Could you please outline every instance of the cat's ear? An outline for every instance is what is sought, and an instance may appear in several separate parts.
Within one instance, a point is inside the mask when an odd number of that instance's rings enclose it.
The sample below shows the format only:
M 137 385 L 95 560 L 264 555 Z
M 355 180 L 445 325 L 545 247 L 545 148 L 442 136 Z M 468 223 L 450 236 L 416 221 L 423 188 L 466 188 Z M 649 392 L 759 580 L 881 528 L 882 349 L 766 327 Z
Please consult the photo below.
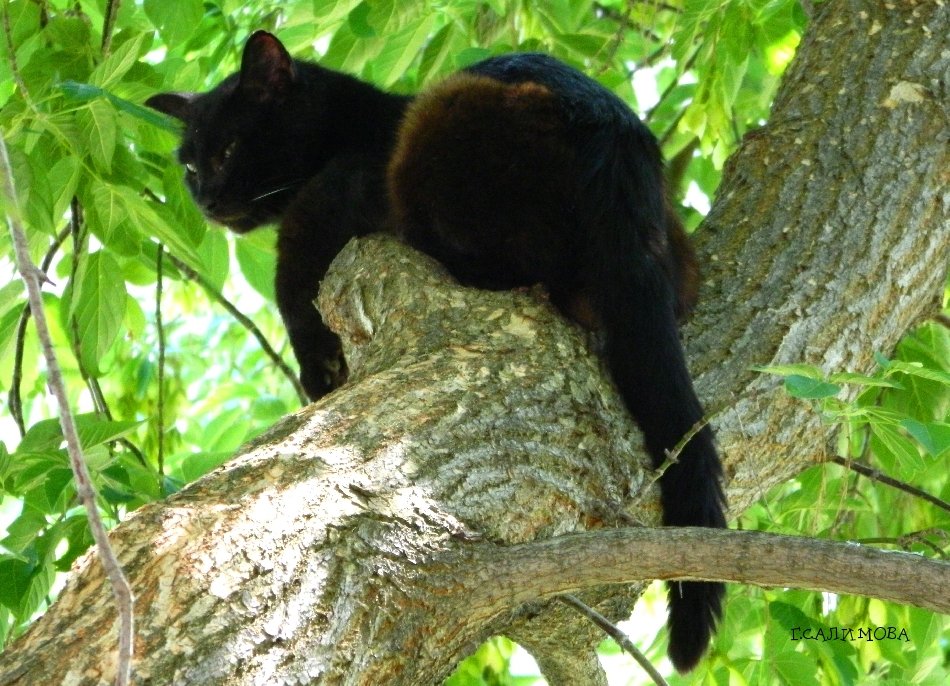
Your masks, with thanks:
M 151 108 L 185 122 L 189 120 L 191 104 L 198 94 L 190 93 L 170 92 L 172 93 L 163 93 L 155 95 L 146 100 L 145 105 Z
M 256 31 L 246 42 L 243 54 L 239 82 L 239 87 L 247 93 L 261 102 L 279 98 L 284 95 L 295 79 L 295 69 L 293 59 L 277 38 L 271 34 L 264 31 Z

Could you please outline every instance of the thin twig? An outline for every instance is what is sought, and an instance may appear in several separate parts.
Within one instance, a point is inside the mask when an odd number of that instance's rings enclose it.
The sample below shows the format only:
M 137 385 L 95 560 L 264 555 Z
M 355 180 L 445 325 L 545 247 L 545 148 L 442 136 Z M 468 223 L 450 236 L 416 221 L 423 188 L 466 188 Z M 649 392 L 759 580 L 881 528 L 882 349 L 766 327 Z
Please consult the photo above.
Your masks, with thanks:
M 102 48 L 102 56 L 108 56 L 111 49 L 111 41 L 114 30 L 116 18 L 121 2 L 120 0 L 107 0 L 103 29 Z
M 9 15 L 9 3 L 5 2 L 3 6 L 2 18 L 3 30 L 9 55 L 9 61 L 12 74 L 15 82 L 20 90 L 25 101 L 29 104 L 31 100 L 29 92 L 20 72 L 16 54 L 15 46 L 13 42 L 12 31 Z
M 571 594 L 556 595 L 556 599 L 574 609 L 586 617 L 616 641 L 622 650 L 630 654 L 647 673 L 657 686 L 669 686 L 669 684 L 655 668 L 646 656 L 636 647 L 625 633 L 601 614 Z
M 928 493 L 916 487 L 888 476 L 878 470 L 857 461 L 835 455 L 828 460 L 866 477 L 920 498 L 950 513 L 950 503 Z
M 264 352 L 292 384 L 302 404 L 308 404 L 309 400 L 297 376 L 277 352 L 269 343 L 257 326 L 232 303 L 217 289 L 201 275 L 171 253 L 167 253 L 168 257 L 176 267 L 189 278 L 197 282 L 208 294 L 215 301 L 223 307 L 243 326 L 255 337 Z
M 941 547 L 925 537 L 932 536 L 942 539 L 945 546 L 950 538 L 950 534 L 942 529 L 933 527 L 927 529 L 911 532 L 898 537 L 879 537 L 856 539 L 855 542 L 864 545 L 895 545 L 910 553 L 913 545 L 920 545 L 930 549 L 936 555 L 944 559 L 948 557 Z
M 641 69 L 652 66 L 669 51 L 670 47 L 668 43 L 663 43 L 651 53 L 638 62 L 634 63 L 632 70 L 634 72 Z
M 69 317 L 69 326 L 70 338 L 80 374 L 89 391 L 97 415 L 109 421 L 113 419 L 98 382 L 88 372 L 83 361 L 78 324 L 77 320 L 74 314 Z M 73 285 L 71 299 L 76 298 L 76 288 L 80 257 L 84 253 L 85 235 L 83 228 L 82 210 L 78 198 L 74 196 L 70 203 L 70 225 L 73 242 L 73 247 L 70 271 L 70 281 Z
M 77 494 L 86 510 L 91 532 L 96 543 L 100 559 L 112 585 L 119 618 L 119 639 L 116 686 L 126 686 L 130 683 L 133 642 L 133 595 L 127 579 L 110 544 L 96 504 L 97 495 L 84 459 L 76 427 L 70 407 L 60 367 L 56 357 L 42 302 L 41 283 L 46 277 L 31 260 L 25 235 L 19 223 L 19 211 L 13 175 L 4 138 L 0 135 L 0 165 L 3 171 L 4 187 L 13 215 L 8 214 L 7 221 L 12 237 L 17 267 L 25 283 L 37 333 L 46 362 L 48 385 L 56 400 L 59 409 L 61 425 L 75 480 Z
M 596 3 L 593 8 L 604 18 L 617 23 L 622 29 L 631 30 L 636 30 L 644 36 L 655 42 L 662 42 L 662 38 L 654 32 L 645 27 L 637 26 L 630 20 L 629 11 L 623 14 L 618 10 Z
M 679 84 L 680 78 L 678 77 L 673 79 L 664 91 L 660 94 L 656 104 L 645 113 L 643 119 L 649 121 L 658 108 L 663 104 L 665 100 Z M 696 48 L 684 64 L 680 72 L 681 75 L 689 71 L 695 63 L 701 48 Z
M 165 355 L 165 340 L 161 304 L 163 285 L 163 262 L 164 248 L 163 244 L 159 242 L 156 264 L 156 293 L 155 312 L 158 341 L 158 387 L 157 410 L 157 453 L 158 471 L 160 479 L 164 476 L 164 377 Z
M 630 23 L 630 14 L 631 10 L 629 6 L 623 16 L 623 20 L 617 22 L 617 26 L 606 54 L 602 59 L 600 68 L 596 72 L 598 76 L 605 74 L 611 68 L 611 64 L 614 60 L 623 42 Z
M 82 359 L 78 323 L 74 315 L 69 320 L 69 339 L 72 346 L 78 369 L 92 399 L 97 417 L 113 422 L 113 415 L 97 378 L 89 373 Z M 70 229 L 74 240 L 71 269 L 71 280 L 74 285 L 73 296 L 75 298 L 75 286 L 79 263 L 79 256 L 83 254 L 85 238 L 83 211 L 78 199 L 75 195 L 70 202 Z M 147 466 L 147 462 L 141 450 L 127 438 L 122 437 L 114 441 L 130 451 L 143 466 Z
M 18 427 L 21 437 L 26 434 L 25 421 L 23 415 L 21 390 L 26 329 L 31 313 L 30 306 L 26 304 L 21 312 L 17 327 L 15 338 L 15 356 L 10 390 L 8 396 L 8 404 L 12 415 Z M 56 253 L 69 234 L 71 229 L 67 225 L 56 237 L 41 262 L 40 269 L 44 274 L 48 272 Z

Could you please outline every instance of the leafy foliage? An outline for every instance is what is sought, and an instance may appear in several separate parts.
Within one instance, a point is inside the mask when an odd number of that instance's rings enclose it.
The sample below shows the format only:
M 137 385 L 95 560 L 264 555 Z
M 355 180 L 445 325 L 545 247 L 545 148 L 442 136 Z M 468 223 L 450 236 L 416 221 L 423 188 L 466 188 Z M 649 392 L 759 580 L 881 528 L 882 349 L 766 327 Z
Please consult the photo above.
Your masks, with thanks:
M 806 20 L 796 0 L 671 0 L 662 3 L 621 0 L 288 0 L 190 0 L 117 3 L 86 0 L 9 0 L 3 5 L 0 44 L 0 125 L 12 159 L 18 195 L 2 209 L 26 225 L 32 255 L 51 277 L 44 296 L 72 403 L 82 411 L 79 427 L 104 516 L 113 524 L 141 504 L 163 497 L 223 462 L 236 447 L 300 404 L 293 386 L 258 341 L 271 340 L 285 358 L 289 352 L 273 307 L 274 233 L 264 230 L 237 241 L 205 223 L 189 198 L 172 155 L 176 125 L 139 104 L 156 91 L 206 89 L 236 68 L 244 40 L 256 27 L 275 31 L 295 54 L 407 93 L 488 55 L 515 50 L 544 50 L 574 64 L 612 88 L 640 112 L 661 140 L 688 225 L 698 225 L 702 205 L 718 185 L 721 165 L 746 131 L 763 123 L 775 87 L 800 38 Z M 0 415 L 0 518 L 7 530 L 0 543 L 0 645 L 19 633 L 54 598 L 58 576 L 91 544 L 84 516 L 78 508 L 58 425 L 51 415 L 42 367 L 7 235 L 0 236 L 0 384 L 8 399 Z M 812 594 L 767 591 L 733 590 L 712 659 L 692 677 L 692 683 L 868 683 L 863 676 L 935 683 L 947 677 L 947 625 L 928 613 L 856 598 L 840 598 L 832 611 Z M 780 370 L 791 393 L 843 427 L 841 452 L 948 500 L 947 329 L 930 324 L 915 333 L 869 377 L 800 368 Z M 947 548 L 948 515 L 902 491 L 879 486 L 838 466 L 814 468 L 770 495 L 741 519 L 742 526 L 869 540 L 937 555 Z M 913 643 L 791 642 L 787 634 L 795 623 L 814 627 L 875 625 L 907 628 Z M 523 683 L 507 674 L 512 646 L 494 640 L 460 668 L 450 683 Z M 116 4 L 119 12 L 107 31 L 105 13 Z M 659 661 L 661 638 L 649 650 Z

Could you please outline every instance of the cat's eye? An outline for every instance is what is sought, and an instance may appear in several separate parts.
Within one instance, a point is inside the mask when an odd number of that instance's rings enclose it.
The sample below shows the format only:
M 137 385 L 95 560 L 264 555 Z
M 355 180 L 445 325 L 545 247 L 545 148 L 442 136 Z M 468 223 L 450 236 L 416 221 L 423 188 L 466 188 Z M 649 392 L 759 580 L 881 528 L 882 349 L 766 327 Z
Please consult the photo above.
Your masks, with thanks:
M 232 141 L 224 150 L 222 156 L 224 160 L 228 160 L 232 156 L 234 152 L 236 147 L 237 141 Z
M 188 174 L 193 175 L 197 174 L 197 168 L 195 164 L 190 162 L 184 164 L 186 170 Z

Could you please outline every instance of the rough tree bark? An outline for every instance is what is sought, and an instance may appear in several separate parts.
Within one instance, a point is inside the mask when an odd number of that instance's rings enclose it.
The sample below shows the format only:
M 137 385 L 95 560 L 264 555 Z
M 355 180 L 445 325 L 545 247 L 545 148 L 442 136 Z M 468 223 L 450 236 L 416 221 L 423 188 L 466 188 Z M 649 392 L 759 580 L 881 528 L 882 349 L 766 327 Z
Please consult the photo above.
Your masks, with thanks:
M 581 617 L 543 604 L 553 592 L 588 590 L 588 600 L 613 617 L 630 610 L 631 588 L 597 586 L 650 575 L 716 577 L 715 565 L 697 566 L 689 551 L 703 540 L 668 532 L 667 567 L 658 566 L 645 541 L 622 563 L 578 564 L 581 552 L 619 531 L 579 532 L 659 519 L 635 430 L 582 333 L 556 316 L 539 293 L 487 293 L 458 288 L 431 261 L 383 237 L 352 242 L 338 257 L 320 292 L 320 307 L 344 341 L 353 376 L 346 387 L 286 419 L 220 469 L 166 501 L 137 510 L 111 536 L 137 595 L 136 682 L 140 684 L 437 684 L 467 652 L 492 633 L 512 634 L 536 654 L 552 683 L 604 683 L 591 649 L 599 634 Z M 702 304 L 684 333 L 699 393 L 715 416 L 733 514 L 824 455 L 831 432 L 807 407 L 784 396 L 773 379 L 750 372 L 751 365 L 806 362 L 832 369 L 870 370 L 873 351 L 889 351 L 902 333 L 935 310 L 950 243 L 947 218 L 950 5 L 939 2 L 837 0 L 822 7 L 786 77 L 767 127 L 748 138 L 732 160 L 698 245 L 706 267 Z M 0 684 L 103 684 L 114 677 L 115 612 L 98 563 L 88 556 L 78 563 L 69 586 L 48 613 L 0 657 Z M 757 559 L 733 553 L 733 576 L 720 564 L 718 578 L 742 579 Z M 557 555 L 548 568 L 533 567 L 530 556 L 545 546 Z

